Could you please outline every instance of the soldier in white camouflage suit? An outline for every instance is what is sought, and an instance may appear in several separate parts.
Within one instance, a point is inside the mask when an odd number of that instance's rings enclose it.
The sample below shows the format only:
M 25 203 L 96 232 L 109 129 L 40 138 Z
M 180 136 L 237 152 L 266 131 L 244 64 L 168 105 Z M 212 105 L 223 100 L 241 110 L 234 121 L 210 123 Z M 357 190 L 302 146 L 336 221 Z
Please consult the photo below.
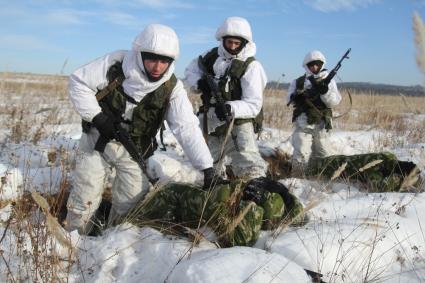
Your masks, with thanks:
M 203 123 L 204 135 L 208 137 L 208 145 L 217 165 L 226 134 L 226 117 L 229 113 L 235 120 L 232 135 L 224 146 L 224 157 L 231 158 L 231 166 L 234 174 L 238 177 L 250 179 L 265 176 L 267 169 L 267 164 L 260 155 L 255 133 L 259 131 L 262 119 L 263 91 L 267 82 L 267 78 L 261 63 L 254 58 L 256 51 L 256 46 L 253 39 L 250 25 L 246 19 L 239 17 L 228 17 L 217 30 L 216 38 L 219 42 L 219 46 L 207 51 L 201 56 L 194 59 L 185 71 L 186 80 L 194 92 L 202 92 L 203 107 L 200 112 L 205 113 L 198 116 L 203 122 L 207 120 L 207 124 Z M 218 90 L 224 102 L 224 107 L 219 107 L 205 76 L 205 72 L 214 77 L 215 82 L 218 86 Z M 218 171 L 224 168 L 217 168 Z
M 332 108 L 340 103 L 341 97 L 334 79 L 332 79 L 328 85 L 322 83 L 329 73 L 323 68 L 326 63 L 324 55 L 319 51 L 315 50 L 307 53 L 303 61 L 303 66 L 306 71 L 304 75 L 292 81 L 289 87 L 286 101 L 288 105 L 292 104 L 294 108 L 292 121 L 295 128 L 292 137 L 292 143 L 294 150 L 292 160 L 292 177 L 303 177 L 308 162 L 318 158 L 322 158 L 329 155 L 329 149 L 328 140 L 329 130 L 332 129 Z
M 80 233 L 88 233 L 91 228 L 91 219 L 99 205 L 110 168 L 114 168 L 116 173 L 112 189 L 112 211 L 110 220 L 123 215 L 144 197 L 149 190 L 150 184 L 147 176 L 124 145 L 117 138 L 117 133 L 126 128 L 139 153 L 144 159 L 148 159 L 156 148 L 156 135 L 164 119 L 182 147 L 186 155 L 196 169 L 204 171 L 204 180 L 206 188 L 210 186 L 214 174 L 212 157 L 203 137 L 199 124 L 182 83 L 174 74 L 174 62 L 179 56 L 179 43 L 176 33 L 169 27 L 157 23 L 147 26 L 135 39 L 131 50 L 121 50 L 110 53 L 91 62 L 75 71 L 69 78 L 69 94 L 71 101 L 83 120 L 83 134 L 81 138 L 73 184 L 67 206 L 68 210 L 66 225 L 67 230 L 78 229 Z M 95 95 L 102 89 L 108 89 L 108 95 L 98 101 Z M 118 77 L 123 77 L 120 85 L 110 90 L 110 86 Z M 97 147 L 102 140 L 102 147 Z

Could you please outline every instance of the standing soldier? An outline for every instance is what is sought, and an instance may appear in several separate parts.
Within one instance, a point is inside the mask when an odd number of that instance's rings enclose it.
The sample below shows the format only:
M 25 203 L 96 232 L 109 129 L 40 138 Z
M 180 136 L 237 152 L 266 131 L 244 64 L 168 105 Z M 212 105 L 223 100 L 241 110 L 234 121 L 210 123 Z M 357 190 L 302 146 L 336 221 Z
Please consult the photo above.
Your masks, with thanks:
M 332 127 L 332 108 L 340 103 L 341 96 L 337 88 L 336 82 L 332 79 L 327 85 L 323 80 L 328 76 L 328 72 L 323 68 L 326 62 L 324 55 L 319 51 L 315 50 L 306 54 L 303 63 L 306 73 L 302 76 L 291 82 L 288 90 L 287 103 L 294 106 L 292 122 L 294 123 L 295 129 L 292 135 L 292 143 L 294 150 L 292 160 L 292 177 L 303 177 L 307 163 L 315 159 L 324 157 L 328 155 L 327 149 L 328 145 L 328 132 Z
M 179 54 L 179 45 L 177 36 L 171 28 L 158 24 L 148 25 L 135 39 L 131 51 L 115 51 L 93 61 L 75 71 L 69 78 L 69 94 L 71 101 L 83 120 L 83 133 L 80 143 L 81 156 L 77 161 L 72 190 L 67 205 L 68 211 L 66 223 L 67 231 L 78 229 L 80 233 L 88 233 L 92 227 L 90 219 L 99 206 L 109 168 L 114 167 L 116 174 L 112 189 L 112 209 L 110 217 L 112 221 L 125 213 L 145 196 L 150 186 L 146 170 L 142 170 L 143 166 L 139 166 L 140 162 L 150 157 L 156 148 L 156 133 L 165 119 L 194 167 L 204 171 L 204 183 L 208 186 L 212 179 L 213 171 L 213 160 L 201 132 L 198 119 L 193 113 L 193 109 L 182 83 L 174 74 L 174 62 Z M 120 137 L 124 131 L 129 133 L 130 141 L 123 142 Z M 108 90 L 107 94 L 102 99 L 97 96 L 103 88 Z M 132 151 L 124 144 L 131 143 L 136 150 Z M 144 158 L 135 158 L 135 153 Z
M 246 19 L 239 17 L 228 17 L 216 32 L 216 39 L 220 42 L 219 46 L 212 49 L 192 61 L 185 71 L 186 79 L 192 90 L 202 93 L 203 107 L 201 107 L 204 135 L 208 137 L 208 144 L 217 167 L 221 158 L 230 157 L 233 173 L 238 177 L 250 179 L 266 175 L 267 165 L 260 155 L 255 135 L 260 129 L 262 118 L 263 92 L 267 81 L 266 75 L 261 64 L 253 57 L 256 53 L 256 47 L 252 37 L 251 27 Z M 232 138 L 223 145 L 228 127 L 230 128 Z M 234 118 L 234 128 L 229 126 L 229 121 Z M 225 153 L 220 157 L 222 146 Z M 224 167 L 216 169 L 222 171 Z

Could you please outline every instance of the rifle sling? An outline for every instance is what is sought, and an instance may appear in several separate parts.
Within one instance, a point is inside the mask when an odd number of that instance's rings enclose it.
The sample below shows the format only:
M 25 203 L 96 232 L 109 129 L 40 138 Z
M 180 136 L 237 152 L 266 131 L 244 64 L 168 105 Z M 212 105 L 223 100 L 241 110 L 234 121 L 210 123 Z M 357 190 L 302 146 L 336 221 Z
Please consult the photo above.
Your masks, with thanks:
M 96 97 L 97 101 L 99 101 L 109 94 L 119 86 L 122 84 L 125 79 L 125 77 L 123 76 L 119 76 L 116 78 L 111 82 L 103 89 L 99 91 L 96 95 Z

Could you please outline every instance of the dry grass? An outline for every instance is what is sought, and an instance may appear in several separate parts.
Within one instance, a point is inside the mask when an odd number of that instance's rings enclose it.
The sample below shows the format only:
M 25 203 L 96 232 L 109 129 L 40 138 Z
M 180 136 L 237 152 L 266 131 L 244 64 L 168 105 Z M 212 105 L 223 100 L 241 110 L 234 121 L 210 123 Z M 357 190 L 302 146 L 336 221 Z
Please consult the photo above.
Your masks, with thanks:
M 0 145 L 24 143 L 36 144 L 40 141 L 51 136 L 53 126 L 79 123 L 80 119 L 73 109 L 67 97 L 67 78 L 63 76 L 48 76 L 25 74 L 0 73 L 0 95 L 5 98 L 5 102 L 0 103 L 0 117 L 7 125 L 7 129 L 0 134 Z M 56 239 L 49 230 L 47 219 L 49 215 L 43 215 L 32 201 L 25 200 L 14 203 L 12 216 L 8 222 L 2 238 L 10 243 L 17 243 L 16 247 L 6 247 L 15 251 L 1 254 L 0 263 L 0 270 L 9 274 L 8 279 L 12 282 L 18 282 L 22 280 L 45 281 L 60 281 L 62 275 L 68 272 L 68 265 L 64 266 L 63 260 L 55 251 Z M 407 136 L 409 141 L 414 142 L 425 140 L 425 119 L 415 119 L 420 115 L 425 115 L 425 100 L 421 97 L 389 96 L 376 95 L 372 93 L 353 93 L 353 106 L 349 104 L 347 93 L 343 92 L 344 100 L 335 110 L 334 115 L 345 113 L 351 106 L 351 112 L 335 120 L 334 126 L 335 130 L 370 130 L 375 129 L 387 132 L 393 132 L 397 135 Z M 292 108 L 285 105 L 286 91 L 272 90 L 265 91 L 264 109 L 265 119 L 265 126 L 285 130 L 292 130 L 291 120 Z M 51 148 L 49 156 L 49 161 L 60 163 L 64 176 L 68 176 L 74 161 L 64 159 L 68 154 L 61 149 Z M 68 181 L 65 177 L 61 184 L 61 191 L 55 198 L 49 199 L 52 213 L 57 215 L 64 202 L 64 195 L 69 185 Z M 281 155 L 272 166 L 276 166 L 274 179 L 286 178 L 289 166 L 289 156 Z M 200 103 L 199 96 L 189 95 L 196 111 Z M 30 238 L 31 247 L 24 246 L 24 238 Z M 18 268 L 8 265 L 19 264 Z M 387 139 L 381 143 L 391 143 Z M 15 258 L 5 256 L 13 254 Z M 32 214 L 37 216 L 28 217 Z
M 425 93 L 423 97 L 410 97 L 400 94 L 399 96 L 381 95 L 370 93 L 358 93 L 350 90 L 353 102 L 351 106 L 348 95 L 348 91 L 342 91 L 343 100 L 338 106 L 334 108 L 333 115 L 338 117 L 334 119 L 334 130 L 375 130 L 390 131 L 399 136 L 407 136 L 409 142 L 417 142 L 425 140 L 425 118 L 421 119 L 417 119 L 418 115 L 425 115 Z M 291 130 L 292 126 L 292 107 L 287 107 L 284 102 L 287 94 L 286 90 L 266 90 L 265 95 L 264 107 L 265 119 L 265 126 L 285 130 Z
M 68 187 L 68 181 L 65 177 L 61 182 L 61 190 L 57 196 L 49 198 L 49 206 L 44 203 L 42 214 L 34 201 L 27 196 L 12 203 L 12 214 L 3 225 L 4 229 L 0 238 L 0 271 L 5 274 L 9 282 L 31 281 L 36 282 L 67 281 L 71 254 L 67 259 L 69 264 L 64 264 L 63 255 L 59 255 L 56 250 L 58 242 L 52 232 L 60 230 L 56 223 L 52 223 L 50 212 L 57 217 L 65 201 L 64 196 Z M 72 108 L 67 96 L 67 77 L 11 73 L 0 73 L 0 94 L 4 101 L 0 105 L 0 118 L 4 122 L 6 130 L 0 132 L 0 146 L 25 142 L 35 144 L 52 135 L 51 126 L 79 123 L 80 119 Z M 371 93 L 359 93 L 352 91 L 353 105 L 350 105 L 347 91 L 342 91 L 343 100 L 333 113 L 337 116 L 349 112 L 341 117 L 334 120 L 334 129 L 339 130 L 379 130 L 399 136 L 407 136 L 408 142 L 423 142 L 425 138 L 425 119 L 419 116 L 425 114 L 425 97 L 388 96 Z M 265 126 L 285 130 L 292 130 L 292 108 L 285 105 L 286 90 L 268 89 L 265 93 L 264 106 Z M 425 74 L 425 28 L 419 16 L 415 14 L 413 18 L 418 65 Z M 68 155 L 52 147 L 50 159 L 59 161 L 64 177 L 69 175 L 73 161 L 62 159 Z M 280 155 L 275 162 L 275 179 L 285 178 L 288 170 L 280 171 L 278 169 L 288 167 L 288 156 Z M 367 270 L 364 276 L 364 282 L 373 279 L 370 270 L 374 268 L 371 261 L 364 263 Z M 199 96 L 191 95 L 191 100 L 196 111 L 200 104 Z M 342 262 L 336 259 L 335 270 L 339 269 Z M 379 238 L 377 234 L 372 244 L 373 248 Z M 335 172 L 335 179 L 345 169 L 341 167 L 341 172 Z M 387 138 L 382 144 L 394 142 Z M 337 255 L 343 258 L 348 252 Z M 330 281 L 338 281 L 332 275 Z M 369 260 L 374 251 L 371 248 Z M 2 208 L 7 204 L 0 202 Z
M 49 136 L 52 133 L 46 129 L 52 126 L 78 122 L 79 118 L 72 108 L 67 95 L 67 77 L 63 76 L 43 75 L 12 73 L 0 73 L 0 95 L 4 99 L 0 106 L 0 119 L 6 121 L 6 125 L 10 132 L 0 134 L 0 139 L 1 143 L 8 142 L 18 143 L 28 141 L 37 144 L 38 141 Z
M 424 74 L 425 74 L 425 26 L 422 19 L 421 18 L 418 13 L 415 12 L 413 15 L 413 21 L 414 41 L 416 48 L 416 61 L 420 71 Z
M 62 179 L 58 181 L 60 193 L 53 197 L 49 196 L 50 213 L 46 205 L 42 213 L 26 192 L 22 198 L 12 202 L 0 199 L 0 207 L 11 206 L 11 214 L 5 225 L 0 242 L 1 246 L 0 271 L 6 275 L 8 282 L 61 282 L 67 277 L 71 254 L 57 254 L 62 248 L 58 236 L 53 233 L 52 227 L 56 227 L 55 231 L 59 231 L 56 220 L 64 201 L 63 195 L 69 186 L 69 178 L 74 162 L 67 151 L 66 146 L 57 148 L 57 144 L 48 145 L 45 140 L 52 140 L 56 138 L 55 128 L 70 123 L 78 123 L 79 117 L 72 108 L 67 95 L 67 78 L 63 76 L 55 76 L 13 73 L 0 73 L 0 94 L 4 101 L 0 105 L 0 119 L 4 122 L 0 137 L 0 144 L 4 149 L 17 144 L 36 145 L 43 140 L 42 149 L 48 152 L 48 164 L 43 166 L 60 167 Z M 34 189 L 31 179 L 36 177 L 34 174 L 30 176 L 31 165 L 28 160 L 23 167 L 24 177 L 22 188 L 28 191 Z M 17 158 L 9 161 L 12 166 L 17 165 L 19 153 L 12 153 L 11 158 Z M 20 157 L 26 159 L 31 159 L 31 152 L 29 152 Z M 49 184 L 46 184 L 45 192 L 50 190 Z M 11 148 L 2 153 L 10 152 Z

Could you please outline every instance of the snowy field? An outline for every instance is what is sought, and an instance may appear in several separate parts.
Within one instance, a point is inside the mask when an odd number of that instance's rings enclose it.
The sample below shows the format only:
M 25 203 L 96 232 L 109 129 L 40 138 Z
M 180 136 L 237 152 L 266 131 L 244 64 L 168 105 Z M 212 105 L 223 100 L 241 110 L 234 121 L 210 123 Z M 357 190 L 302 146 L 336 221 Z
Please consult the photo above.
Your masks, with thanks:
M 283 227 L 274 231 L 263 231 L 255 247 L 220 248 L 205 239 L 196 244 L 188 239 L 165 235 L 149 227 L 139 228 L 127 223 L 108 229 L 99 237 L 79 236 L 77 232 L 68 233 L 55 224 L 49 212 L 56 213 L 61 197 L 69 189 L 81 131 L 79 119 L 68 102 L 63 79 L 56 82 L 56 88 L 39 88 L 37 92 L 30 92 L 28 85 L 16 90 L 11 84 L 33 84 L 34 81 L 24 77 L 1 79 L 0 89 L 2 97 L 7 97 L 0 105 L 0 139 L 1 143 L 0 164 L 1 187 L 0 194 L 0 282 L 9 282 L 233 282 L 312 282 L 305 269 L 321 273 L 324 282 L 425 282 L 425 193 L 366 193 L 354 184 L 288 178 L 279 180 L 299 197 L 308 210 L 310 220 L 304 227 Z M 358 130 L 348 130 L 338 121 L 332 136 L 332 148 L 335 154 L 355 154 L 387 150 L 395 153 L 399 159 L 415 162 L 422 171 L 422 176 L 425 180 L 425 141 L 422 137 L 412 137 L 413 127 L 408 127 L 402 132 L 372 125 L 360 125 Z M 166 151 L 158 150 L 148 163 L 148 170 L 163 183 L 171 181 L 202 182 L 202 174 L 193 169 L 172 135 L 165 130 Z M 289 140 L 291 130 L 288 118 L 285 128 L 267 125 L 258 142 L 263 156 L 268 156 L 277 150 L 291 156 L 292 150 Z M 412 125 L 420 132 L 425 130 L 424 113 L 406 112 L 396 116 Z M 50 208 L 40 210 L 31 196 L 36 190 L 49 200 Z M 282 94 L 277 93 L 273 98 L 282 97 L 281 111 L 290 111 L 284 105 Z M 48 195 L 57 195 L 55 200 L 48 199 Z

